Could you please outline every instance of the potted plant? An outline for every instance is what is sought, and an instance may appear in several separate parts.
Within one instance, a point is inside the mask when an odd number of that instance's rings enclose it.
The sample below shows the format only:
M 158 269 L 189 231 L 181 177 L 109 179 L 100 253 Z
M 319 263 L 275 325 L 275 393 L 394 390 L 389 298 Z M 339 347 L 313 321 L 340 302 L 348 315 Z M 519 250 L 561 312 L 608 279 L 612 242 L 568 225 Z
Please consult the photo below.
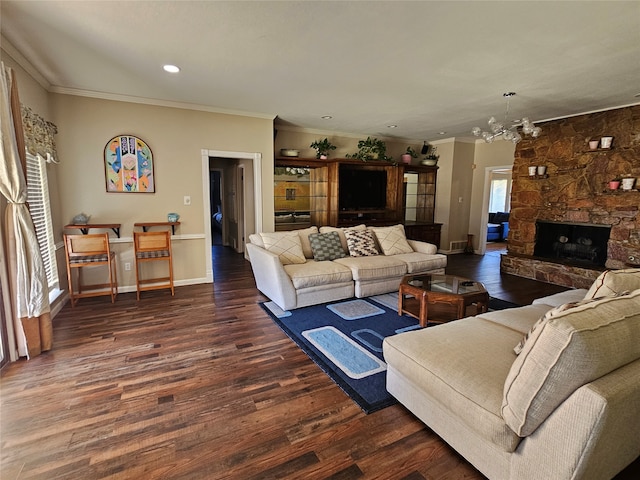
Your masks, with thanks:
M 367 137 L 366 141 L 361 139 L 358 143 L 358 152 L 354 154 L 347 154 L 345 158 L 352 158 L 359 159 L 363 161 L 376 160 L 392 161 L 392 157 L 386 156 L 386 143 L 383 141 L 376 138 Z
M 431 151 L 424 158 L 421 162 L 423 165 L 430 166 L 434 166 L 438 163 L 439 155 L 437 155 L 437 147 L 431 147 Z
M 408 146 L 406 152 L 401 156 L 403 163 L 408 164 L 412 163 L 411 162 L 412 158 L 418 158 L 418 153 L 413 150 L 411 146 Z
M 316 149 L 316 159 L 326 159 L 328 155 L 331 150 L 335 150 L 337 147 L 330 142 L 327 137 L 322 140 L 317 140 L 310 144 L 310 148 Z

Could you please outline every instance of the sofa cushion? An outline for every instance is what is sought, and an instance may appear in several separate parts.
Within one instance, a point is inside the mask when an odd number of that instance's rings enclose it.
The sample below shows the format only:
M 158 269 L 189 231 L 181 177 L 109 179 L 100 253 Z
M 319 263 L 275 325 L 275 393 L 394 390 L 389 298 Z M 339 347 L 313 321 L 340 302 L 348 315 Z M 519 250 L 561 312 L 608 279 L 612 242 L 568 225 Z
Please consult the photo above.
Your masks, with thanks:
M 300 237 L 296 231 L 282 232 L 260 233 L 265 249 L 277 255 L 283 265 L 299 263 L 305 263 L 306 259 L 302 249 L 301 241 Z
M 310 259 L 314 258 L 314 256 L 311 245 L 309 237 L 312 234 L 318 234 L 318 229 L 315 225 L 307 228 L 303 229 L 296 230 L 296 231 L 300 237 L 301 245 L 305 258 Z
M 333 262 L 343 265 L 351 269 L 352 273 L 353 279 L 357 281 L 364 280 L 380 280 L 392 277 L 401 277 L 406 274 L 407 270 L 406 264 L 394 256 L 376 255 L 378 256 L 358 257 L 347 257 L 334 260 Z
M 337 232 L 339 236 L 344 252 L 348 254 L 348 247 L 345 234 L 344 233 L 345 228 L 341 228 L 328 226 L 322 226 L 318 229 L 320 233 L 327 233 L 333 231 Z M 365 230 L 367 225 L 361 224 L 353 227 L 349 227 L 350 230 Z
M 445 268 L 447 263 L 447 259 L 446 255 L 438 254 L 425 255 L 425 253 L 413 252 L 409 253 L 397 254 L 392 257 L 403 262 L 407 265 L 407 273 L 417 273 L 429 271 Z
M 405 230 L 403 224 L 387 227 L 373 227 L 371 228 L 379 244 L 382 251 L 385 255 L 392 255 L 406 253 L 412 253 L 413 250 L 406 240 Z
M 625 291 L 632 291 L 640 288 L 640 269 L 635 268 L 631 269 L 613 270 L 608 270 L 599 275 L 587 292 L 584 298 L 587 299 L 611 295 Z
M 348 229 L 344 231 L 347 242 L 348 250 L 350 256 L 355 257 L 380 255 L 375 245 L 375 241 L 371 231 L 367 229 L 363 230 L 352 230 Z
M 486 312 L 476 315 L 477 318 L 481 318 L 488 321 L 502 325 L 523 335 L 530 330 L 533 325 L 549 310 L 549 305 L 537 304 Z
M 329 261 L 321 261 L 309 260 L 304 264 L 293 264 L 285 265 L 284 268 L 296 289 L 348 282 L 352 282 L 352 274 L 350 269 L 337 263 Z
M 587 289 L 570 289 L 565 291 L 543 297 L 536 299 L 531 303 L 534 305 L 543 304 L 552 307 L 556 307 L 567 303 L 579 301 L 585 298 L 586 292 L 587 294 Z
M 518 344 L 514 347 L 514 351 L 517 355 L 521 353 L 527 340 L 530 338 L 536 329 L 541 327 L 546 321 L 559 315 L 567 310 L 585 305 L 601 300 L 602 296 L 597 298 L 589 299 L 583 299 L 578 301 L 570 302 L 552 308 L 545 312 L 530 328 Z
M 386 337 L 383 343 L 384 357 L 390 368 L 398 371 L 419 389 L 424 391 L 443 408 L 451 412 L 480 436 L 494 444 L 502 451 L 513 452 L 521 440 L 506 424 L 500 414 L 503 385 L 513 359 L 512 345 L 522 334 L 497 324 L 471 317 L 437 326 Z
M 338 232 L 321 233 L 316 233 L 309 235 L 309 238 L 313 254 L 313 258 L 317 261 L 332 260 L 343 257 L 347 254 L 343 250 Z
M 505 382 L 501 409 L 504 420 L 514 432 L 523 437 L 531 434 L 576 389 L 640 357 L 640 295 L 640 289 L 628 295 L 616 297 L 607 297 L 566 310 L 551 318 L 535 329 L 512 365 Z

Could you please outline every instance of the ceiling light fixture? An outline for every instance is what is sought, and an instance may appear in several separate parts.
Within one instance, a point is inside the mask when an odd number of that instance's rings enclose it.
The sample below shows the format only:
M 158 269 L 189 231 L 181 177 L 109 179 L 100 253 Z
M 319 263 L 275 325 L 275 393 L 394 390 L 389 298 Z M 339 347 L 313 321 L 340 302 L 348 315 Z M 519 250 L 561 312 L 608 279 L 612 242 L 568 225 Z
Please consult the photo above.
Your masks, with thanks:
M 493 116 L 489 119 L 488 123 L 490 131 L 484 131 L 479 127 L 474 127 L 471 132 L 478 137 L 482 136 L 486 143 L 491 143 L 497 138 L 502 136 L 504 140 L 510 141 L 514 143 L 518 143 L 522 140 L 522 136 L 518 133 L 517 128 L 519 125 L 506 126 L 507 120 L 509 114 L 510 98 L 516 95 L 515 91 L 502 94 L 507 99 L 504 121 L 504 123 L 499 123 Z M 522 120 L 522 132 L 525 134 L 530 134 L 533 138 L 537 138 L 540 134 L 542 130 L 540 127 L 536 127 L 526 116 Z
M 391 124 L 393 125 L 387 125 L 387 128 L 398 128 L 398 125 L 397 125 Z
M 168 64 L 166 65 L 164 65 L 163 68 L 166 72 L 172 73 L 176 73 L 180 72 L 180 68 L 174 65 Z
M 334 118 L 330 115 L 325 115 L 320 117 L 322 118 L 320 119 L 328 120 Z

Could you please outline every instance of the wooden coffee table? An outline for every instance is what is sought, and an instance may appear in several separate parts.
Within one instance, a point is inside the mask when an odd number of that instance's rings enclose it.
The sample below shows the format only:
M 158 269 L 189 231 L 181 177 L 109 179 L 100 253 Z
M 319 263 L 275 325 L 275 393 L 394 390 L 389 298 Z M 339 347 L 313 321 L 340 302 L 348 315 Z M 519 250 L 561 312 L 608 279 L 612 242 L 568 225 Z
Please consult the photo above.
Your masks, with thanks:
M 442 323 L 450 320 L 463 318 L 466 314 L 467 307 L 475 304 L 477 313 L 484 313 L 488 310 L 489 295 L 483 284 L 466 278 L 453 275 L 425 274 L 406 275 L 401 282 L 399 289 L 398 308 L 398 315 L 405 313 L 418 319 L 422 328 L 426 326 L 428 322 L 435 323 Z

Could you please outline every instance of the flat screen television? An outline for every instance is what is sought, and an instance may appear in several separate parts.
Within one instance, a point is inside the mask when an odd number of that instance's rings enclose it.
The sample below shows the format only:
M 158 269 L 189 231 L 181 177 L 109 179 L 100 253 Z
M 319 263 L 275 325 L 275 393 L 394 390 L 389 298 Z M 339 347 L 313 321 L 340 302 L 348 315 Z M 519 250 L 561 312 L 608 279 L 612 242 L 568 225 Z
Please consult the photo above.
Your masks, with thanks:
M 339 210 L 381 210 L 386 209 L 387 172 L 383 170 L 372 170 L 345 168 L 341 167 L 339 171 Z

